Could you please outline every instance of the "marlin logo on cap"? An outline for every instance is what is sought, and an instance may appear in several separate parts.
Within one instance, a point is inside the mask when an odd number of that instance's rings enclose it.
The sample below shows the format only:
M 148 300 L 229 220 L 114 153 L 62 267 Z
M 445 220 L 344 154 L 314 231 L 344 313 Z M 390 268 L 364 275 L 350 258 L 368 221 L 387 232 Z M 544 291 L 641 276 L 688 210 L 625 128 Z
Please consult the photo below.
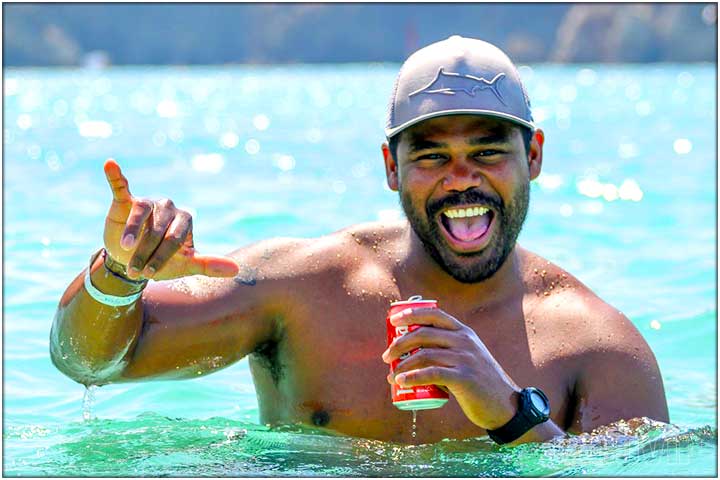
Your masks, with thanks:
M 409 98 L 419 93 L 454 95 L 458 92 L 463 92 L 469 96 L 474 97 L 477 91 L 488 89 L 504 104 L 506 104 L 498 89 L 498 81 L 505 77 L 505 73 L 499 73 L 491 80 L 471 75 L 464 75 L 459 73 L 445 72 L 444 67 L 440 67 L 436 76 L 429 84 L 424 87 L 409 94 Z

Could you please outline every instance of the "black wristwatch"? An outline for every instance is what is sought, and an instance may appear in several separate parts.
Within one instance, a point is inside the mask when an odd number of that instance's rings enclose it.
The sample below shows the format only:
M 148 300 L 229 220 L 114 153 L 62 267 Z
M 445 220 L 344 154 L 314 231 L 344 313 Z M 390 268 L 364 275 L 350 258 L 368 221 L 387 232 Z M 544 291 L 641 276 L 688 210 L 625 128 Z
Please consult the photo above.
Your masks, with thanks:
M 533 387 L 529 387 L 522 390 L 519 394 L 518 410 L 514 417 L 506 424 L 494 430 L 488 430 L 487 432 L 491 439 L 499 444 L 504 444 L 512 442 L 520 437 L 535 426 L 548 420 L 550 413 L 550 405 L 547 396 L 539 389 Z

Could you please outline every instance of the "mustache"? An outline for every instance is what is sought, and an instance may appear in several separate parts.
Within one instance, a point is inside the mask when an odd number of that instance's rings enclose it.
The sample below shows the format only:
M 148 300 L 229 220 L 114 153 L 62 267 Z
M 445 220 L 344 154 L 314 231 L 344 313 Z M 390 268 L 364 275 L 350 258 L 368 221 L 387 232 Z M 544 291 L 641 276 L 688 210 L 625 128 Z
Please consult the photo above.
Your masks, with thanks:
M 452 194 L 440 199 L 434 200 L 428 203 L 426 208 L 429 218 L 431 218 L 441 211 L 447 208 L 477 203 L 485 204 L 495 209 L 502 215 L 504 212 L 505 207 L 504 203 L 500 197 L 495 196 L 476 190 L 468 190 L 456 194 Z

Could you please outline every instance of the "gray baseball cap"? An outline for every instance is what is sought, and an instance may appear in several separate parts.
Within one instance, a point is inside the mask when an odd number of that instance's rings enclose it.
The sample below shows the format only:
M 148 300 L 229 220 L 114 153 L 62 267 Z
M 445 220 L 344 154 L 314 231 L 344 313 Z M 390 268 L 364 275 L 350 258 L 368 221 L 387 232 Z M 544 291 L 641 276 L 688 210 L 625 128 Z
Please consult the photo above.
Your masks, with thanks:
M 517 70 L 507 55 L 494 45 L 480 40 L 455 36 L 432 44 L 413 53 L 401 67 L 389 104 L 385 134 L 390 138 L 416 123 L 435 117 L 456 114 L 474 114 L 504 119 L 535 130 L 528 97 Z

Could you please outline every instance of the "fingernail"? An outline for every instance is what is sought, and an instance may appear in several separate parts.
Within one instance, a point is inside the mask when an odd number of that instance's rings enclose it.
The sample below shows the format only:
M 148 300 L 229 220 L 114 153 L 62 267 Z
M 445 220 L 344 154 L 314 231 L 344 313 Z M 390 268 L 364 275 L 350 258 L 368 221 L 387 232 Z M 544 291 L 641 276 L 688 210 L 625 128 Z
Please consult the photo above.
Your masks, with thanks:
M 156 273 L 156 269 L 150 266 L 147 266 L 143 271 L 143 275 L 146 276 L 150 276 Z
M 134 267 L 130 267 L 128 270 L 128 275 L 132 277 L 135 277 L 140 275 L 140 271 L 138 268 Z
M 129 250 L 133 246 L 135 239 L 134 235 L 130 234 L 126 234 L 121 240 L 121 247 L 126 250 Z
M 385 363 L 388 363 L 387 357 L 388 355 L 388 350 L 387 350 L 382 354 L 382 358 Z
M 396 383 L 401 386 L 404 386 L 404 382 L 406 377 L 405 374 L 397 374 L 399 375 L 395 376 L 395 383 Z

